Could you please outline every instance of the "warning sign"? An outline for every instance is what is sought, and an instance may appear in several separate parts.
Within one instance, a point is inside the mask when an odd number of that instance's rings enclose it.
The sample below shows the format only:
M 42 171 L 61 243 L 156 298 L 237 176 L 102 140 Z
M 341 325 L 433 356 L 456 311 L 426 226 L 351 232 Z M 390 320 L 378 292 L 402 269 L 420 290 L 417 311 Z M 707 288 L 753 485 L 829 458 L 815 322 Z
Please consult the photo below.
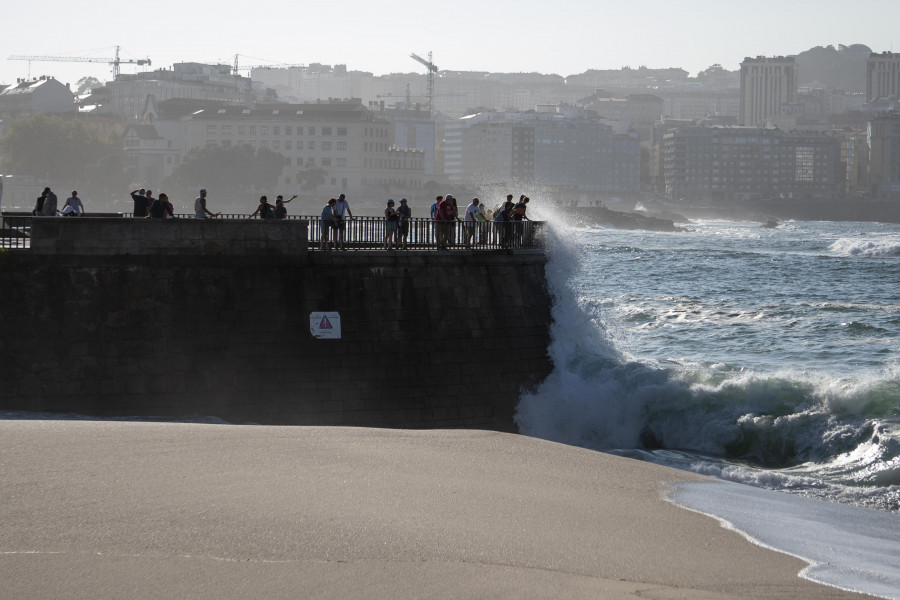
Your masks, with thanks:
M 319 339 L 341 339 L 341 329 L 340 314 L 337 312 L 312 312 L 310 315 L 310 332 L 313 337 Z

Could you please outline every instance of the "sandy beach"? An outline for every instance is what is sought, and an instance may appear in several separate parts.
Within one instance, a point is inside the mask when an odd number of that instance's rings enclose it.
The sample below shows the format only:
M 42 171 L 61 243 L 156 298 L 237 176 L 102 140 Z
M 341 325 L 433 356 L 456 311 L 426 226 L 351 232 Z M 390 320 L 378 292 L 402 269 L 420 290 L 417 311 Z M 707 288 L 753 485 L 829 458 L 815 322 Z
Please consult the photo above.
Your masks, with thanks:
M 0 424 L 0 574 L 6 598 L 181 598 L 204 599 L 241 598 L 617 598 L 718 600 L 744 598 L 866 598 L 799 578 L 804 562 L 755 545 L 711 518 L 675 506 L 665 499 L 668 484 L 704 478 L 664 467 L 516 435 L 479 431 L 432 431 L 238 426 L 171 423 L 3 420 Z

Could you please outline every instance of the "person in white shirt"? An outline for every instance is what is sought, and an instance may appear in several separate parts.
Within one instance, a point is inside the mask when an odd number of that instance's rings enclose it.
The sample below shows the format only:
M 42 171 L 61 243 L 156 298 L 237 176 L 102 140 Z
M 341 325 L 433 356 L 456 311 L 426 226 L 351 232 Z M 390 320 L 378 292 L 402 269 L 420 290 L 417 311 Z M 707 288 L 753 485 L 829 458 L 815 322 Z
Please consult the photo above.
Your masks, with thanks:
M 478 219 L 478 215 L 481 209 L 480 205 L 480 201 L 476 196 L 468 206 L 465 213 L 464 225 L 465 231 L 465 244 L 466 248 L 470 248 L 473 241 L 475 230 L 475 224 Z
M 337 220 L 337 240 L 334 241 L 339 249 L 343 250 L 345 237 L 346 224 L 352 216 L 352 212 L 344 194 L 340 194 L 334 206 L 334 210 Z
M 84 212 L 84 206 L 76 191 L 72 191 L 71 197 L 67 199 L 65 204 L 61 212 L 62 215 L 69 216 L 69 215 L 76 216 L 81 216 Z
M 207 189 L 201 189 L 198 196 L 195 200 L 195 214 L 194 218 L 198 219 L 215 218 L 222 213 L 212 213 L 207 207 Z

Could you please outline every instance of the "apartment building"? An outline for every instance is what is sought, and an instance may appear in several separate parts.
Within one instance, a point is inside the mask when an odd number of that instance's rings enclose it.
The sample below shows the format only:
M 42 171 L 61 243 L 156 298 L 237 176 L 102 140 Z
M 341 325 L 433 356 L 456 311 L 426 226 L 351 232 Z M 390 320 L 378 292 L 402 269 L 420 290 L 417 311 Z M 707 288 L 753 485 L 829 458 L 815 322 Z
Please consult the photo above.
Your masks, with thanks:
M 773 128 L 743 127 L 679 127 L 663 135 L 664 179 L 666 196 L 671 199 L 714 205 L 774 198 L 795 199 L 833 200 L 843 196 L 844 178 L 840 139 L 823 133 L 799 131 L 786 132 Z
M 900 98 L 900 53 L 896 54 L 892 52 L 884 52 L 882 53 L 872 53 L 867 60 L 866 99 L 869 103 Z
M 739 122 L 745 126 L 765 126 L 768 122 L 775 121 L 781 116 L 782 107 L 797 101 L 798 77 L 795 61 L 793 57 L 759 57 L 755 58 L 745 58 L 741 64 L 740 77 L 740 90 L 741 96 Z
M 893 112 L 874 117 L 870 121 L 868 131 L 870 155 L 869 172 L 870 195 L 874 198 L 893 200 L 900 200 L 900 112 Z

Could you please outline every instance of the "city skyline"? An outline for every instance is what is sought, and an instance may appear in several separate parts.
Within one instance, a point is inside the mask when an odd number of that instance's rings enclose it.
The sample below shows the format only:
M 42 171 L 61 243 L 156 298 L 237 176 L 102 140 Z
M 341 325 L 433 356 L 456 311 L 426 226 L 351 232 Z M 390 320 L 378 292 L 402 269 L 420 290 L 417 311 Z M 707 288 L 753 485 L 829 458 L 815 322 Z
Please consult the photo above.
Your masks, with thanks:
M 110 81 L 111 66 L 104 63 L 7 60 L 10 55 L 112 58 L 120 45 L 123 74 L 169 67 L 177 62 L 232 63 L 238 54 L 240 66 L 324 63 L 376 74 L 422 72 L 425 68 L 409 57 L 414 52 L 425 57 L 432 51 L 434 63 L 442 70 L 553 73 L 565 76 L 596 69 L 618 69 L 624 67 L 683 68 L 693 75 L 715 63 L 736 71 L 744 57 L 792 55 L 816 46 L 864 44 L 876 52 L 893 51 L 894 19 L 900 12 L 894 2 L 876 0 L 857 21 L 846 15 L 846 3 L 833 1 L 780 3 L 769 0 L 756 1 L 753 12 L 736 3 L 729 15 L 713 14 L 707 3 L 689 0 L 676 6 L 656 0 L 639 1 L 611 10 L 606 2 L 584 7 L 572 0 L 563 0 L 549 10 L 535 2 L 498 1 L 488 5 L 467 0 L 455 3 L 450 11 L 399 9 L 350 0 L 341 4 L 339 20 L 332 4 L 286 8 L 269 0 L 257 1 L 254 10 L 226 8 L 210 3 L 186 4 L 163 0 L 153 4 L 154 14 L 123 15 L 118 5 L 103 0 L 93 3 L 91 11 L 77 12 L 64 19 L 44 19 L 44 15 L 72 9 L 58 0 L 49 0 L 38 5 L 25 3 L 3 8 L 4 23 L 16 25 L 4 31 L 4 53 L 0 58 L 0 85 L 45 75 L 73 85 L 84 75 Z M 137 66 L 126 61 L 150 58 L 153 66 Z

